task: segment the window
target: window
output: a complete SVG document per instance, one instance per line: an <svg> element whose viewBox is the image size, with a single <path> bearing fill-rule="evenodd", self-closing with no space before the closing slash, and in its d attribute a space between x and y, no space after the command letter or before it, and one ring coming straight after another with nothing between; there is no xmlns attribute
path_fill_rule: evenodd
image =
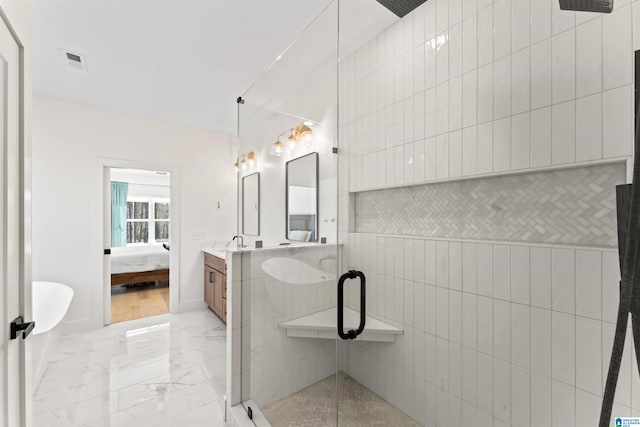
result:
<svg viewBox="0 0 640 427"><path fill-rule="evenodd" d="M154 203L154 224L155 234L154 232L156 242L167 242L169 239L169 203Z"/></svg>
<svg viewBox="0 0 640 427"><path fill-rule="evenodd" d="M170 206L169 202L161 200L129 200L127 203L127 244L143 244L167 242L169 239L169 227L170 221L169 216Z"/></svg>

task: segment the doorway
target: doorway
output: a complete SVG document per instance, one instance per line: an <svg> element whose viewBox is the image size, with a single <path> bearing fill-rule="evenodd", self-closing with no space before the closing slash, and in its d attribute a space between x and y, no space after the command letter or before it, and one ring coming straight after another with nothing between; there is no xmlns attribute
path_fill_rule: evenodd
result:
<svg viewBox="0 0 640 427"><path fill-rule="evenodd" d="M108 206L110 215L105 215L104 229L110 229L110 253L108 265L109 270L110 324L170 313L171 215L171 172L140 169L120 168L110 168L108 184L110 196Z"/></svg>

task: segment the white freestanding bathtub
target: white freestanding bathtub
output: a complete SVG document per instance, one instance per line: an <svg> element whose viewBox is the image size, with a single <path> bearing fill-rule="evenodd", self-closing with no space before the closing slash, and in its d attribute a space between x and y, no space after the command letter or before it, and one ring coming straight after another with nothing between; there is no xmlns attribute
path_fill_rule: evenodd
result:
<svg viewBox="0 0 640 427"><path fill-rule="evenodd" d="M74 294L73 289L66 285L53 282L44 282L34 281L32 289L32 313L35 326L32 334L32 338L33 386L34 393L36 391L39 384L44 373L44 365L46 350L54 328L61 322L67 312Z"/></svg>

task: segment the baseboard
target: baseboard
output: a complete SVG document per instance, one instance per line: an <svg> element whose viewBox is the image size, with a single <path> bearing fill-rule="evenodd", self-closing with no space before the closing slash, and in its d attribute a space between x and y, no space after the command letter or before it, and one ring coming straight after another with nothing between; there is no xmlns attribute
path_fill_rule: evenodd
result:
<svg viewBox="0 0 640 427"><path fill-rule="evenodd" d="M205 308L206 308L206 306L205 302L201 299L197 300L196 300L185 302L180 302L179 304L178 311L181 312L185 312L199 310Z"/></svg>

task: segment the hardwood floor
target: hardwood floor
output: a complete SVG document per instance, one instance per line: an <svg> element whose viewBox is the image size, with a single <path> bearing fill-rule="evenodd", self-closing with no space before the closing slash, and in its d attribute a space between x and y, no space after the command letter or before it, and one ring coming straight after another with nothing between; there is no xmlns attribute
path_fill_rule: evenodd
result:
<svg viewBox="0 0 640 427"><path fill-rule="evenodd" d="M112 286L111 303L111 318L112 323L116 323L131 320L162 314L169 313L169 284L147 285L128 288L119 286Z"/></svg>

